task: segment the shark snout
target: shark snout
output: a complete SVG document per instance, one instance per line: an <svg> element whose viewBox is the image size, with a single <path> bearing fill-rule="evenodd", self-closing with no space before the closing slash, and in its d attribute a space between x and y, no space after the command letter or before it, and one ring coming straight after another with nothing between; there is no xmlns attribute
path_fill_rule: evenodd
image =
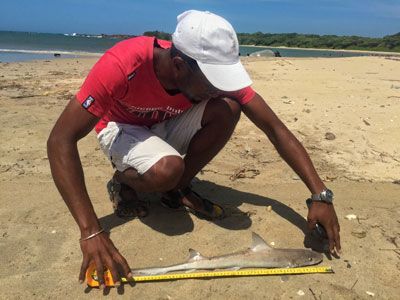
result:
<svg viewBox="0 0 400 300"><path fill-rule="evenodd" d="M323 259L323 258L322 254L314 251L308 251L310 252L307 258L309 265L312 265L320 263Z"/></svg>
<svg viewBox="0 0 400 300"><path fill-rule="evenodd" d="M322 254L309 250L304 250L304 252L297 256L293 256L293 260L292 261L291 266L296 267L306 266L313 265L320 263L323 259L323 258Z"/></svg>

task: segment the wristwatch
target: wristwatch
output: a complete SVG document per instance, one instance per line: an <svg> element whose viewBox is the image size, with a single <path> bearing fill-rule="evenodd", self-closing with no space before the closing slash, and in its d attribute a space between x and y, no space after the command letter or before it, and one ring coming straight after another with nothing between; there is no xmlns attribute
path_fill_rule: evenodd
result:
<svg viewBox="0 0 400 300"><path fill-rule="evenodd" d="M334 196L333 192L329 189L325 188L321 193L317 194L312 194L311 196L311 200L314 201L320 201L328 203L332 203L333 201Z"/></svg>

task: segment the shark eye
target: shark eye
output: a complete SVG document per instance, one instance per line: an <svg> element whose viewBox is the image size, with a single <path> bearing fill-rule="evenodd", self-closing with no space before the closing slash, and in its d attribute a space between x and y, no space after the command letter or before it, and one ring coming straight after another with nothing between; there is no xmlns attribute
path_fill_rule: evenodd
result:
<svg viewBox="0 0 400 300"><path fill-rule="evenodd" d="M310 257L307 259L310 261L312 261L312 258Z"/></svg>

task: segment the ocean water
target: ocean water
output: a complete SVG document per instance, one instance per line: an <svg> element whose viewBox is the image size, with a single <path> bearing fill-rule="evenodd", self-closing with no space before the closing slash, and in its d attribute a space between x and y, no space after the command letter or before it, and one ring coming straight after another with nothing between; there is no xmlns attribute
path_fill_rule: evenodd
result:
<svg viewBox="0 0 400 300"><path fill-rule="evenodd" d="M103 37L99 35L54 34L44 33L18 32L0 31L0 62L4 62L23 61L41 59L55 59L54 53L61 54L56 57L74 57L98 55L104 52L122 39L120 38ZM279 52L282 57L328 57L359 56L364 54L347 52L316 50L287 49L264 47L240 46L240 52L242 56L247 56L266 49Z"/></svg>

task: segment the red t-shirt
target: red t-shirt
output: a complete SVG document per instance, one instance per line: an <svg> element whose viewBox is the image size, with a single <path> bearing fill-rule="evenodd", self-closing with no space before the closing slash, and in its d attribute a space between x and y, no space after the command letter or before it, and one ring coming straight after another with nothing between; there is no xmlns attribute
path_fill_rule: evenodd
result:
<svg viewBox="0 0 400 300"><path fill-rule="evenodd" d="M174 95L169 95L164 89L155 74L153 67L153 51L155 43L166 49L171 47L171 41L157 40L153 37L136 37L118 43L103 55L91 70L76 96L84 108L101 119L95 127L97 133L107 126L108 121L137 125L150 126L175 116L190 108L192 104L181 93ZM226 95L234 98L243 105L251 100L256 93L250 86L239 91L226 93Z"/></svg>

